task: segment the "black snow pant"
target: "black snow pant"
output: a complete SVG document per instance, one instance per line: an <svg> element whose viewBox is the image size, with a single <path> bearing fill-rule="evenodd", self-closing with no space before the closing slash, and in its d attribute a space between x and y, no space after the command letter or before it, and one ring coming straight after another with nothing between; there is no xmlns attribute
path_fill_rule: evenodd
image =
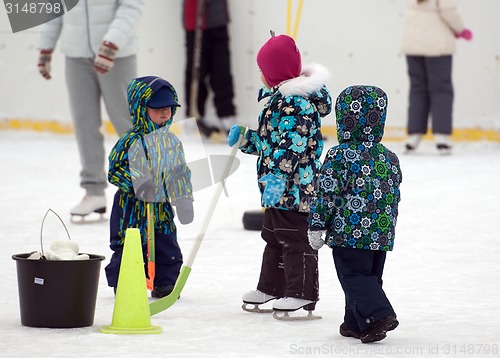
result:
<svg viewBox="0 0 500 358"><path fill-rule="evenodd" d="M178 244L175 227L174 231L168 234L162 233L155 231L155 270L154 287L166 286L175 284L183 262L181 250ZM108 286L117 288L120 267L122 259L123 245L121 238L118 234L120 227L120 217L124 216L123 210L119 205L120 191L119 189L114 197L114 201L110 219L110 247L113 253L109 263L105 268ZM147 275L147 244L145 238L142 238L142 250L146 277ZM125 216L129 216L127 211Z"/></svg>
<svg viewBox="0 0 500 358"><path fill-rule="evenodd" d="M349 329L354 332L360 333L367 329L370 325L387 317L396 315L391 305L382 288L382 277L386 256L386 251L375 251L360 249L333 247L333 256L336 269L339 280L345 295L345 312L344 321Z"/></svg>
<svg viewBox="0 0 500 358"><path fill-rule="evenodd" d="M408 117L408 124L407 128L408 134L425 134L428 128L429 114L432 120L432 132L435 134L445 134L450 135L452 132L452 114L454 94L452 82L452 55L445 56L429 57L419 56L407 56L408 71L410 82L410 87Z"/></svg>
<svg viewBox="0 0 500 358"><path fill-rule="evenodd" d="M208 82L213 93L213 100L217 115L219 118L231 116L235 116L235 107L233 103L233 98L234 94L230 63L229 39L227 26L223 26L204 30L202 38L202 48L200 61L199 84L197 98L197 109L202 118L205 116L205 106L209 91L207 85ZM185 88L187 109L187 116L190 114L191 85L193 65L195 35L195 31L186 31L186 52L187 60L185 74Z"/></svg>
<svg viewBox="0 0 500 358"><path fill-rule="evenodd" d="M318 252L309 246L307 234L308 225L307 220L308 214L276 209L265 209L261 236L267 244L264 250L261 271L257 289L267 294L279 297L292 297L315 301L318 301Z"/></svg>

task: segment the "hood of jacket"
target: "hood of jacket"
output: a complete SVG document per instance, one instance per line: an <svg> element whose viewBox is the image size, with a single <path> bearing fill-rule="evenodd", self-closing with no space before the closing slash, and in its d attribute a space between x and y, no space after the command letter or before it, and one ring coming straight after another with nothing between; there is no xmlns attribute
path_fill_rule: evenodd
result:
<svg viewBox="0 0 500 358"><path fill-rule="evenodd" d="M314 104L322 116L329 114L331 109L330 96L325 84L330 76L330 74L327 68L320 64L313 63L302 67L300 76L283 82L279 85L270 89L265 87L260 90L258 98L259 101L265 98L273 95L279 93L284 97L291 96L299 96L306 97L310 102Z"/></svg>
<svg viewBox="0 0 500 358"><path fill-rule="evenodd" d="M335 107L337 126L337 134L339 143L354 142L380 142L383 136L386 117L388 100L385 92L376 86L358 85L348 87L341 92L337 98Z"/></svg>
<svg viewBox="0 0 500 358"><path fill-rule="evenodd" d="M134 79L129 85L127 90L129 107L134 131L147 134L161 128L169 128L178 107L172 107L172 116L168 121L159 125L153 122L147 114L147 104L151 97L160 89L165 86L169 88L172 92L176 101L178 101L178 96L173 86L167 81L161 78L154 76L147 76Z"/></svg>

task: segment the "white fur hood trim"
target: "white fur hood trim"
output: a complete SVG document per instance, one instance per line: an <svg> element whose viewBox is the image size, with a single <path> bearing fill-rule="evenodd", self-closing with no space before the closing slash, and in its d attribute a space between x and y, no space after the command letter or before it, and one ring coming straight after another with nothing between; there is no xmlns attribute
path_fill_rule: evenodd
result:
<svg viewBox="0 0 500 358"><path fill-rule="evenodd" d="M296 78L284 82L278 87L283 96L289 96L293 95L306 96L321 89L330 76L328 69L323 65L315 63L312 63L303 67L300 76Z"/></svg>

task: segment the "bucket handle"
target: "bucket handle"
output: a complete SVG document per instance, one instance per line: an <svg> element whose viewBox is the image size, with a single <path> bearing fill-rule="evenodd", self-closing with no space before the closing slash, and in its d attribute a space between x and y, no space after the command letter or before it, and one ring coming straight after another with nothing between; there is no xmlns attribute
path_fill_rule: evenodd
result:
<svg viewBox="0 0 500 358"><path fill-rule="evenodd" d="M56 212L49 208L45 214L42 220L41 228L40 233L40 241L42 257L45 257L43 247L43 243L42 236L44 223L46 218L50 211L51 212L61 221L61 222L68 236L68 239L71 240L71 238L68 230L64 222L61 218Z"/></svg>

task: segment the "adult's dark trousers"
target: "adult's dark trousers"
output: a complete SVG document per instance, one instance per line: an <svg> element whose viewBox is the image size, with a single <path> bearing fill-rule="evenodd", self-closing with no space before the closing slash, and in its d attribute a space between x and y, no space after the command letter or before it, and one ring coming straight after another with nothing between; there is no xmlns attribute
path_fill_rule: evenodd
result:
<svg viewBox="0 0 500 358"><path fill-rule="evenodd" d="M266 209L265 211L261 235L266 244L263 255L260 277L257 289L267 294L279 297L292 297L315 301L318 301L318 255L317 250L312 249L308 243L307 230L308 226L307 219L308 214L278 209Z"/></svg>
<svg viewBox="0 0 500 358"><path fill-rule="evenodd" d="M229 39L227 26L222 26L203 30L200 63L197 100L197 108L200 115L203 118L205 114L205 105L209 94L208 83L212 91L214 104L218 118L231 116L235 116L235 107L233 103L234 94L230 62ZM193 73L193 61L195 42L195 31L186 31L186 51L187 61L185 73L185 89L188 115L190 114L191 98L191 84Z"/></svg>
<svg viewBox="0 0 500 358"><path fill-rule="evenodd" d="M175 227L173 232L166 234L155 231L155 270L154 287L160 287L175 284L183 262L181 250L177 241L176 232ZM123 251L124 244L122 239L119 235L121 217L128 217L128 209L124 212L119 203L121 190L118 190L114 197L113 207L110 218L110 247L113 253L109 263L105 268L107 280L110 287L117 287L119 274ZM142 251L146 277L147 275L147 244L145 238L142 238Z"/></svg>
<svg viewBox="0 0 500 358"><path fill-rule="evenodd" d="M383 282L382 277L386 256L386 252L382 251L375 251L359 249L334 247L332 251L337 274L339 280L345 295L345 311L344 322L351 331L360 333L367 329L371 324L387 317L396 315L382 287Z"/></svg>
<svg viewBox="0 0 500 358"><path fill-rule="evenodd" d="M428 131L429 115L432 121L432 132L436 134L443 134L450 135L452 132L452 119L454 92L452 82L452 55L430 57L422 56L407 56L407 64L410 83L410 87L408 117L408 123L407 128L408 134L424 134Z"/></svg>

